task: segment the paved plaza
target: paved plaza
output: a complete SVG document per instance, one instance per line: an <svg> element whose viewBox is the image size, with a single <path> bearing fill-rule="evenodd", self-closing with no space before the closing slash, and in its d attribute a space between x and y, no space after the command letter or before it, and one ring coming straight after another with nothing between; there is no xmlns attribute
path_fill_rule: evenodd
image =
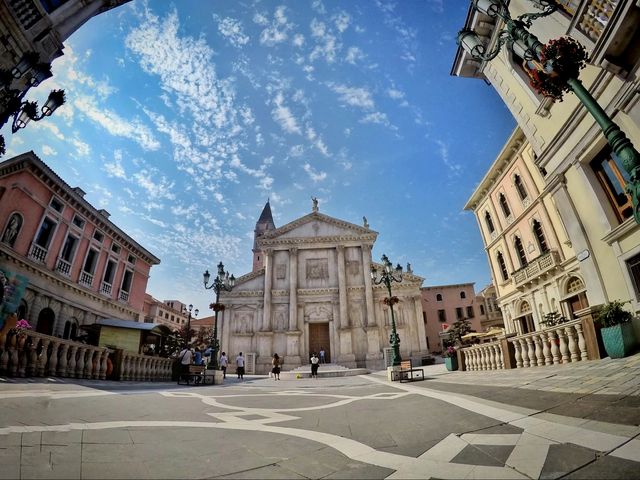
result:
<svg viewBox="0 0 640 480"><path fill-rule="evenodd" d="M640 397L639 392L640 354L626 359L586 362L562 366L488 372L447 372L442 365L425 367L427 381L390 384L383 373L342 378L275 380L264 377L247 377L243 383L230 375L225 386L178 386L171 383L136 383L55 379L4 379L1 387L0 478L493 478L637 478L640 471Z"/></svg>

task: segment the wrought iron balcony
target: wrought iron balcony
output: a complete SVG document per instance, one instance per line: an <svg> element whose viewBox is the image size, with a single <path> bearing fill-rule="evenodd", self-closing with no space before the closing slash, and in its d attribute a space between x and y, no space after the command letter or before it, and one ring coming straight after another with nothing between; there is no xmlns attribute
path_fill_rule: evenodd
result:
<svg viewBox="0 0 640 480"><path fill-rule="evenodd" d="M536 258L525 267L513 272L512 277L514 286L520 287L527 283L534 282L541 277L551 272L560 265L561 261L558 252L554 250L552 250Z"/></svg>

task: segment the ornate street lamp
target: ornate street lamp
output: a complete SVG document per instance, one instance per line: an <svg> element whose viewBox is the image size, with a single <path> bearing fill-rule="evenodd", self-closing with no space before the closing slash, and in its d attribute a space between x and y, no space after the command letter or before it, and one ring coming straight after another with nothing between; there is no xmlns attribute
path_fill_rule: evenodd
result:
<svg viewBox="0 0 640 480"><path fill-rule="evenodd" d="M580 44L569 37L553 40L546 45L542 44L535 36L526 30L538 18L548 16L559 8L555 0L537 0L536 4L541 11L537 13L526 13L512 20L508 7L508 2L501 0L471 0L475 9L494 19L498 17L504 22L505 28L499 32L495 47L489 51L476 33L470 30L460 30L457 38L458 44L475 59L488 61L496 57L504 44L526 62L533 85L541 94L560 100L563 92L572 90L601 128L614 153L621 161L629 177L627 192L631 195L635 221L640 224L640 154L619 127L606 113L584 86L578 78L580 69L584 67L587 56L586 52Z"/></svg>
<svg viewBox="0 0 640 480"><path fill-rule="evenodd" d="M183 314L188 313L187 326L184 342L185 342L185 346L188 346L190 342L191 338L190 329L190 322L192 317L191 314L193 309L193 305L191 304L186 308L183 307ZM195 309L194 314L195 317L197 317L199 313L199 309Z"/></svg>
<svg viewBox="0 0 640 480"><path fill-rule="evenodd" d="M29 88L37 86L46 79L52 76L51 68L49 64L39 62L39 55L29 51L11 71L0 70L0 129L13 117L11 132L16 133L19 129L24 128L31 120L38 121L53 114L53 112L65 102L65 95L63 90L52 90L49 95L39 114L37 102L22 100ZM26 86L23 90L11 88L13 81L21 78L30 72L30 76ZM5 153L5 138L0 134L0 156Z"/></svg>
<svg viewBox="0 0 640 480"><path fill-rule="evenodd" d="M217 336L218 318L219 312L224 310L224 305L219 303L219 296L221 291L231 291L235 284L235 279L234 275L229 275L229 272L225 272L223 263L221 261L217 267L218 271L217 275L212 284L208 286L211 276L208 270L204 272L203 277L205 289L213 289L215 293L215 303L211 305L211 307L215 313L212 344L211 347L211 360L208 368L216 370L218 369L218 362L217 355L219 348L219 344Z"/></svg>
<svg viewBox="0 0 640 480"><path fill-rule="evenodd" d="M389 340L390 344L393 349L393 354L392 365L397 366L401 364L400 345L400 339L397 333L393 305L399 302L397 297L392 296L391 286L392 282L402 282L402 266L398 263L394 271L392 264L384 253L382 257L383 268L380 272L374 264L371 265L371 277L374 284L377 285L384 284L388 290L389 297L385 299L385 304L389 305L391 313L392 331Z"/></svg>

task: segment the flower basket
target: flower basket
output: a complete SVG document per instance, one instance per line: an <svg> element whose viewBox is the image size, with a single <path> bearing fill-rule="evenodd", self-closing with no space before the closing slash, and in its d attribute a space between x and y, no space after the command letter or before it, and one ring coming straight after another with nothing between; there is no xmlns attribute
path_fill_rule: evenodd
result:
<svg viewBox="0 0 640 480"><path fill-rule="evenodd" d="M627 322L609 327L601 328L601 333L605 349L610 358L622 358L628 356L635 350L636 344L635 334L633 326L631 322Z"/></svg>

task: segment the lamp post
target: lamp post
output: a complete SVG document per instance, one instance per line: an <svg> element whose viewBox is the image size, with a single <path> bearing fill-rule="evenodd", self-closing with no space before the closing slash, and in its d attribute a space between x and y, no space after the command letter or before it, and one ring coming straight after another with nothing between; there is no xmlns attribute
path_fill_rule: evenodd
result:
<svg viewBox="0 0 640 480"><path fill-rule="evenodd" d="M213 289L216 295L213 309L215 313L213 333L213 338L211 348L211 360L209 364L211 369L216 370L218 369L218 363L217 354L219 349L219 345L217 337L218 317L219 312L224 310L224 305L219 303L219 296L221 291L231 291L235 284L235 278L233 274L229 275L229 272L225 272L223 263L221 261L217 266L218 272L213 282L209 287L210 274L207 269L203 275L204 285L205 289Z"/></svg>
<svg viewBox="0 0 640 480"><path fill-rule="evenodd" d="M545 46L532 34L527 31L534 20L549 15L558 9L558 4L553 0L538 0L537 3L541 11L537 13L526 13L512 20L507 3L503 0L472 0L475 9L492 18L500 18L506 27L498 33L496 46L489 52L476 33L470 30L460 30L457 39L459 45L474 58L485 61L491 60L497 56L502 46L506 45L518 56L535 67L530 70L536 78L551 79L560 98L562 91L573 91L577 97L601 128L614 153L620 160L630 179L626 188L632 199L634 218L640 225L640 154L619 127L606 113L584 86L578 78L579 70L583 66L586 55L583 48L575 41L565 39L565 45L570 44L578 54L576 59L569 54L562 55L562 51L558 47L561 41L553 41Z"/></svg>
<svg viewBox="0 0 640 480"><path fill-rule="evenodd" d="M392 362L393 366L399 366L402 360L400 353L400 339L397 333L393 305L399 301L397 297L392 296L391 284L394 282L402 283L402 267L399 263L394 270L386 254L382 254L383 269L380 272L374 264L371 265L371 277L374 284L377 285L384 284L387 289L389 297L384 302L389 305L391 313L392 330L389 341L393 351L393 357Z"/></svg>
<svg viewBox="0 0 640 480"><path fill-rule="evenodd" d="M27 52L12 70L0 70L0 129L13 117L11 130L14 134L20 129L25 127L31 120L38 121L53 114L53 112L65 102L65 95L63 90L52 90L39 114L37 102L31 101L22 101L29 88L38 86L43 81L52 76L51 68L49 64L39 62L39 54L32 52ZM22 91L11 87L13 82L22 78L27 74L31 75ZM0 134L0 155L5 154L5 138Z"/></svg>
<svg viewBox="0 0 640 480"><path fill-rule="evenodd" d="M192 318L191 314L193 309L193 305L191 304L186 308L183 307L183 314L188 313L187 326L185 338L185 346L188 346L190 342L191 338L190 327L191 318ZM197 317L199 313L199 309L195 309L194 314Z"/></svg>

